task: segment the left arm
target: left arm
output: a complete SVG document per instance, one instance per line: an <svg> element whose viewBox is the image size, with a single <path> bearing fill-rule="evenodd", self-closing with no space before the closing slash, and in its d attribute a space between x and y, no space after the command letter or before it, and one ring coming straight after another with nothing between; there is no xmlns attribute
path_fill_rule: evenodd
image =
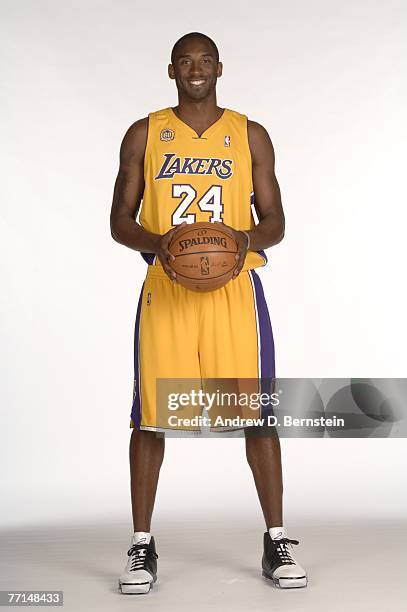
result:
<svg viewBox="0 0 407 612"><path fill-rule="evenodd" d="M250 250L258 251L267 248L280 242L284 236L285 222L279 185L275 173L275 157L273 145L265 128L253 121L248 121L248 130L249 144L252 156L252 164L253 186L255 197L255 206L260 222L254 229L248 232L250 239Z"/></svg>
<svg viewBox="0 0 407 612"><path fill-rule="evenodd" d="M275 158L273 146L269 136L264 127L253 121L248 121L248 137L252 160L252 176L255 199L255 207L260 221L251 231L243 232L234 230L234 234L238 244L238 263L234 273L234 278L239 274L243 266L248 248L254 251L262 250L280 242L284 236L285 220L282 206L280 189L275 173Z"/></svg>

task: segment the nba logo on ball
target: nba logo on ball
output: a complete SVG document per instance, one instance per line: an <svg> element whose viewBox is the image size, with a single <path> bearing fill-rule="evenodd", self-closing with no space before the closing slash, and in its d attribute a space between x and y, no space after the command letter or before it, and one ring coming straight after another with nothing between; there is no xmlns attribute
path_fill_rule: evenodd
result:
<svg viewBox="0 0 407 612"><path fill-rule="evenodd" d="M160 135L160 140L163 141L170 141L174 139L175 135L175 134L174 130L170 129L162 129Z"/></svg>
<svg viewBox="0 0 407 612"><path fill-rule="evenodd" d="M206 256L204 256L200 258L201 266L201 274L204 275L209 275L210 270L209 269L209 258Z"/></svg>
<svg viewBox="0 0 407 612"><path fill-rule="evenodd" d="M230 143L231 137L229 135L225 135L227 136L224 136L224 146L226 147L230 147Z"/></svg>

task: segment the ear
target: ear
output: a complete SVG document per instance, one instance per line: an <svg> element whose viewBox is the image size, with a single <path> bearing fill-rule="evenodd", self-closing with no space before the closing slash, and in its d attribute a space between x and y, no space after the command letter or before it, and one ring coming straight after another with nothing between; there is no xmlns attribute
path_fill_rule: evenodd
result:
<svg viewBox="0 0 407 612"><path fill-rule="evenodd" d="M223 70L223 66L222 62L218 62L217 71L217 76L218 78L222 76Z"/></svg>
<svg viewBox="0 0 407 612"><path fill-rule="evenodd" d="M170 79L175 79L175 74L174 69L172 64L169 64L168 67L168 75Z"/></svg>

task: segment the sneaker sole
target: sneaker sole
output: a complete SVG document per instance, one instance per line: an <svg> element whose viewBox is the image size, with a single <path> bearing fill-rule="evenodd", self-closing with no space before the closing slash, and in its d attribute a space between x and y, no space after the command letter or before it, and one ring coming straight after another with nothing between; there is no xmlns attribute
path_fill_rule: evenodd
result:
<svg viewBox="0 0 407 612"><path fill-rule="evenodd" d="M308 581L307 577L303 576L292 578L285 578L275 579L270 576L265 572L263 570L262 575L266 580L273 582L274 585L282 589L297 588L303 588L307 587Z"/></svg>
<svg viewBox="0 0 407 612"><path fill-rule="evenodd" d="M136 595L139 594L148 594L153 587L155 580L153 582L149 582L136 584L132 583L119 583L119 589L122 594Z"/></svg>

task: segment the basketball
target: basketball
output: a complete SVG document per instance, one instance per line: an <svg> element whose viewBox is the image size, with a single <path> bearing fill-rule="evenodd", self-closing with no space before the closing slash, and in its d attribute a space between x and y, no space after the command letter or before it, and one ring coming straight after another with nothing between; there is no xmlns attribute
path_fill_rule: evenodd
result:
<svg viewBox="0 0 407 612"><path fill-rule="evenodd" d="M221 288L231 279L237 263L235 256L237 252L237 245L232 235L220 225L207 222L199 222L184 226L174 233L168 249L176 259L168 263L176 273L178 282L183 286L194 291L207 292Z"/></svg>

